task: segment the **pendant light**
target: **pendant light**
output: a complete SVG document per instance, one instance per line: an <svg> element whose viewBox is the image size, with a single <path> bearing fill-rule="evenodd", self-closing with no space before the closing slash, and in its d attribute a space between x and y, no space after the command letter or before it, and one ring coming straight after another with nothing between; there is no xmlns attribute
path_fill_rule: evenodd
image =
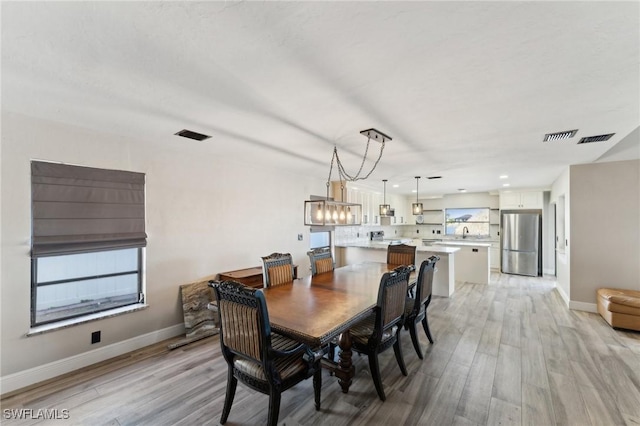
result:
<svg viewBox="0 0 640 426"><path fill-rule="evenodd" d="M418 189L418 185L420 177L421 176L416 176L416 203L412 203L412 211L413 215L421 215L423 212L423 204L419 202L418 197L419 196Z"/></svg>
<svg viewBox="0 0 640 426"><path fill-rule="evenodd" d="M329 171L329 175L326 183L327 189L326 199L304 200L304 224L311 226L361 226L362 214L362 204L339 201L335 201L329 197L329 189L333 170L335 165L341 185L341 191L343 191L345 182L353 182L367 179L373 172L381 159L386 142L391 141L391 137L371 127L371 129L359 131L363 135L367 137L367 143L360 167L355 175L348 174L340 160L337 147L335 145ZM368 173L364 168L371 140L380 143L379 153ZM388 216L390 212L390 207L384 199L384 204L380 206L381 216ZM385 211L383 215L383 206Z"/></svg>
<svg viewBox="0 0 640 426"><path fill-rule="evenodd" d="M383 179L383 204L379 205L379 215L382 217L388 217L390 212L391 208L389 204L386 204L386 185L387 179Z"/></svg>

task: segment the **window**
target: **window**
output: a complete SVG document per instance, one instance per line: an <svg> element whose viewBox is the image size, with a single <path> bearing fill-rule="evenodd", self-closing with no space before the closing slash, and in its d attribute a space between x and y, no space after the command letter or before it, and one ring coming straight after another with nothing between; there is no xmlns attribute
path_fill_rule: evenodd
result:
<svg viewBox="0 0 640 426"><path fill-rule="evenodd" d="M32 282L31 325L35 326L96 313L128 305L144 302L142 271L146 243L144 193L144 174L124 171L108 170L32 161Z"/></svg>
<svg viewBox="0 0 640 426"><path fill-rule="evenodd" d="M490 208L451 208L445 210L445 220L446 224L445 235L457 235L462 236L463 234L473 236L488 236L490 232L489 220Z"/></svg>
<svg viewBox="0 0 640 426"><path fill-rule="evenodd" d="M329 247L330 249L331 243L331 235L330 231L322 231L318 232L310 232L310 249Z"/></svg>

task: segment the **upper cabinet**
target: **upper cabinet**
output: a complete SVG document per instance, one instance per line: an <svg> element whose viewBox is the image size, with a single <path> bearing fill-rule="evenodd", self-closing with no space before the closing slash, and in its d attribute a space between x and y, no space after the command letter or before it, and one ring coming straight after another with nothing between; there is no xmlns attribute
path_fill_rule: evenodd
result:
<svg viewBox="0 0 640 426"><path fill-rule="evenodd" d="M500 210L525 209L543 209L543 193L540 191L524 191L522 192L504 192L500 193Z"/></svg>
<svg viewBox="0 0 640 426"><path fill-rule="evenodd" d="M404 196L398 195L392 195L392 208L394 208L394 221L392 221L392 224L400 225L409 223L409 215L408 215L410 208L407 200Z"/></svg>
<svg viewBox="0 0 640 426"><path fill-rule="evenodd" d="M379 206L382 202L382 194L373 193L359 190L354 190L348 194L351 198L348 201L362 204L362 225L380 225L381 223L379 212Z"/></svg>

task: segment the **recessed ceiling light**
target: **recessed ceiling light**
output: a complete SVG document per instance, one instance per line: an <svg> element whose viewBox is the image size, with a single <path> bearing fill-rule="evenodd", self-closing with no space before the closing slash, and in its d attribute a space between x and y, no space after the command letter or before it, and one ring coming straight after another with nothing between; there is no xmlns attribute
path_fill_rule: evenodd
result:
<svg viewBox="0 0 640 426"><path fill-rule="evenodd" d="M398 188L400 186L398 184L394 184L393 186L394 188Z"/></svg>
<svg viewBox="0 0 640 426"><path fill-rule="evenodd" d="M210 136L196 132L185 129L184 129L174 134L176 135L195 140L201 141L207 139L212 137Z"/></svg>
<svg viewBox="0 0 640 426"><path fill-rule="evenodd" d="M500 175L499 178L502 179L507 179L508 177L508 175Z"/></svg>
<svg viewBox="0 0 640 426"><path fill-rule="evenodd" d="M415 193L417 192L417 190L413 190L410 192Z"/></svg>
<svg viewBox="0 0 640 426"><path fill-rule="evenodd" d="M505 183L501 186L505 187L509 187L511 185L509 183Z"/></svg>
<svg viewBox="0 0 640 426"><path fill-rule="evenodd" d="M467 190L463 188L458 189L459 192L466 192Z"/></svg>
<svg viewBox="0 0 640 426"><path fill-rule="evenodd" d="M577 133L578 129L575 129L575 130L552 133L546 134L544 137L543 142L554 141L565 139L573 137Z"/></svg>

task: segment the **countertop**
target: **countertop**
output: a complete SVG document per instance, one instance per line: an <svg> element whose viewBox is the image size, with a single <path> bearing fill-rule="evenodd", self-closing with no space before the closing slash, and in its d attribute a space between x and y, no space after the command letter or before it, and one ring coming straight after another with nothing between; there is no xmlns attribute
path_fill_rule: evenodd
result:
<svg viewBox="0 0 640 426"><path fill-rule="evenodd" d="M491 247L493 243L489 242L484 242L464 241L454 240L452 241L447 241L435 242L432 244L437 245L445 245L449 246L453 245L462 246L485 247Z"/></svg>
<svg viewBox="0 0 640 426"><path fill-rule="evenodd" d="M344 247L346 248L351 247L366 248L371 249L386 250L390 242L372 242L368 241L366 242L356 242L352 243L336 244L336 247ZM419 252L429 252L445 254L451 254L456 252L460 250L460 248L444 246L445 245L432 245L428 246L416 246L416 250ZM490 244L486 244L487 248Z"/></svg>

